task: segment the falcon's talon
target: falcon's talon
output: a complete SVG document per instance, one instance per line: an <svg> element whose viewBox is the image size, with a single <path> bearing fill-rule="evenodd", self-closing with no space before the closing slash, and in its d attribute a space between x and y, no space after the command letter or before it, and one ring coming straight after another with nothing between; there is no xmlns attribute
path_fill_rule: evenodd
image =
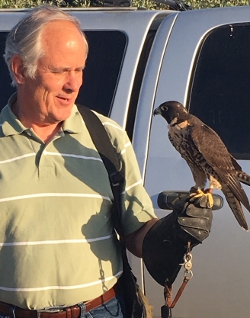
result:
<svg viewBox="0 0 250 318"><path fill-rule="evenodd" d="M200 189L195 189L195 192L190 192L189 198L191 198L193 200L201 197L205 195L205 193ZM194 190L192 187L190 191L193 191Z"/></svg>
<svg viewBox="0 0 250 318"><path fill-rule="evenodd" d="M197 189L197 192L195 193L190 194L190 201L192 202L196 200L199 200L201 205L201 199L203 202L204 207L206 206L208 208L212 208L214 203L212 193L210 192L204 191L200 189ZM202 199L203 197L203 201Z"/></svg>
<svg viewBox="0 0 250 318"><path fill-rule="evenodd" d="M214 202L213 198L212 193L208 192L203 194L207 197L207 206L208 208L212 208L214 203Z"/></svg>
<svg viewBox="0 0 250 318"><path fill-rule="evenodd" d="M194 186L192 187L191 187L190 191L189 189L190 196L193 196L198 194L202 192L202 190L201 189Z"/></svg>

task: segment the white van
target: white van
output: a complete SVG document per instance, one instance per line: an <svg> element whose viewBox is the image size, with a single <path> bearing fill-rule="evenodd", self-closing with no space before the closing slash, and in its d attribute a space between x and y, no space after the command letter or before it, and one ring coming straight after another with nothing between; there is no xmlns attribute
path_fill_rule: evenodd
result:
<svg viewBox="0 0 250 318"><path fill-rule="evenodd" d="M218 132L230 151L238 160L244 171L250 172L250 6L187 11L188 12L137 10L133 8L71 9L71 13L79 19L89 41L90 50L85 73L85 82L79 95L78 102L111 117L127 130L135 149L145 186L151 197L158 217L164 217L168 211L159 208L157 201L159 193L165 190L174 192L188 191L194 183L191 174L185 162L168 141L166 122L159 116L153 118L153 109L166 100L175 100L184 104L187 109ZM173 318L250 318L250 276L248 272L250 260L250 234L240 228L224 199L223 208L214 211L214 219L211 235L202 245L195 248L193 252L193 271L194 275L173 311ZM130 256L130 262L154 309L154 317L160 318L160 307L164 304L163 287L154 282L145 269L140 260ZM0 55L3 55L5 38L8 32L24 14L25 10L0 10ZM4 60L0 58L0 109L4 106L13 90ZM183 278L182 269L174 285L174 293L179 287ZM246 193L250 198L250 189L244 186ZM247 220L250 224L248 212L244 209Z"/></svg>

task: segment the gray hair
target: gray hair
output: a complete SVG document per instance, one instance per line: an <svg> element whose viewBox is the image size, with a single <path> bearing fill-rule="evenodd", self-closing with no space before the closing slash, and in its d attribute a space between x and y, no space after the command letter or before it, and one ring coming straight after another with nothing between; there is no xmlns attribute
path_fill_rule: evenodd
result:
<svg viewBox="0 0 250 318"><path fill-rule="evenodd" d="M13 86L17 86L17 85L11 66L11 62L14 55L20 55L24 63L24 67L27 75L31 78L35 78L35 74L37 69L37 62L44 54L41 44L41 36L44 26L48 23L57 20L64 20L71 21L77 28L82 35L86 45L86 55L88 52L88 45L86 37L80 27L80 22L74 17L55 6L47 5L42 5L30 10L28 14L11 30L6 39L4 58L9 70Z"/></svg>

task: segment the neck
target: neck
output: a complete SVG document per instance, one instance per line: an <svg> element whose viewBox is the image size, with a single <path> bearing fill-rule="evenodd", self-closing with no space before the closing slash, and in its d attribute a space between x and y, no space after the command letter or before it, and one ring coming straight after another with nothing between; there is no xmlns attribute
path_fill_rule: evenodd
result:
<svg viewBox="0 0 250 318"><path fill-rule="evenodd" d="M186 123L190 118L190 114L186 113L184 113L180 115L176 121L176 124L181 125L179 124Z"/></svg>
<svg viewBox="0 0 250 318"><path fill-rule="evenodd" d="M31 127L34 131L39 137L41 139L46 143L53 138L60 129L61 125L61 123L59 123L55 125L43 126L32 125Z"/></svg>
<svg viewBox="0 0 250 318"><path fill-rule="evenodd" d="M12 110L15 115L26 128L31 128L39 137L42 140L46 143L47 142L60 130L62 123L62 122L50 124L41 124L35 123L29 120L28 117L23 114L17 104L17 102L16 102L11 106Z"/></svg>

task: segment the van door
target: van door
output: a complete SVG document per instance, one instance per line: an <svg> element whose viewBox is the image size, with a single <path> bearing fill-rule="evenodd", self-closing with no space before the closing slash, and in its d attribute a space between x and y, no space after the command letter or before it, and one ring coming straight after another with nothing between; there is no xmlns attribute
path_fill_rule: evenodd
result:
<svg viewBox="0 0 250 318"><path fill-rule="evenodd" d="M134 145L144 179L146 188L151 196L158 217L164 217L169 211L159 209L157 202L158 195L162 190L188 191L194 184L190 170L185 162L169 142L168 135L167 122L160 116L153 118L152 110L165 101L176 100L184 104L191 113L195 114L219 133L229 149L238 160L244 171L250 174L250 130L249 126L250 114L249 102L250 98L249 84L250 80L250 7L201 10L179 13L169 37L168 22L167 17L157 32L142 87L134 133ZM189 318L223 318L248 317L250 308L249 297L250 291L249 262L250 238L248 233L240 228L226 202L222 209L213 212L214 217L211 235L204 243L193 250L193 270L194 276L189 283L174 310L174 317ZM160 317L160 307L164 304L163 289L145 271L145 283L147 296L154 306L154 317ZM174 295L184 278L182 269L174 285ZM159 49L164 38L166 48L164 56L159 56ZM143 148L139 139L147 135L147 143ZM250 198L250 187L243 186L249 198ZM244 209L248 223L250 224L249 212ZM153 72L155 65L160 65L158 72Z"/></svg>

